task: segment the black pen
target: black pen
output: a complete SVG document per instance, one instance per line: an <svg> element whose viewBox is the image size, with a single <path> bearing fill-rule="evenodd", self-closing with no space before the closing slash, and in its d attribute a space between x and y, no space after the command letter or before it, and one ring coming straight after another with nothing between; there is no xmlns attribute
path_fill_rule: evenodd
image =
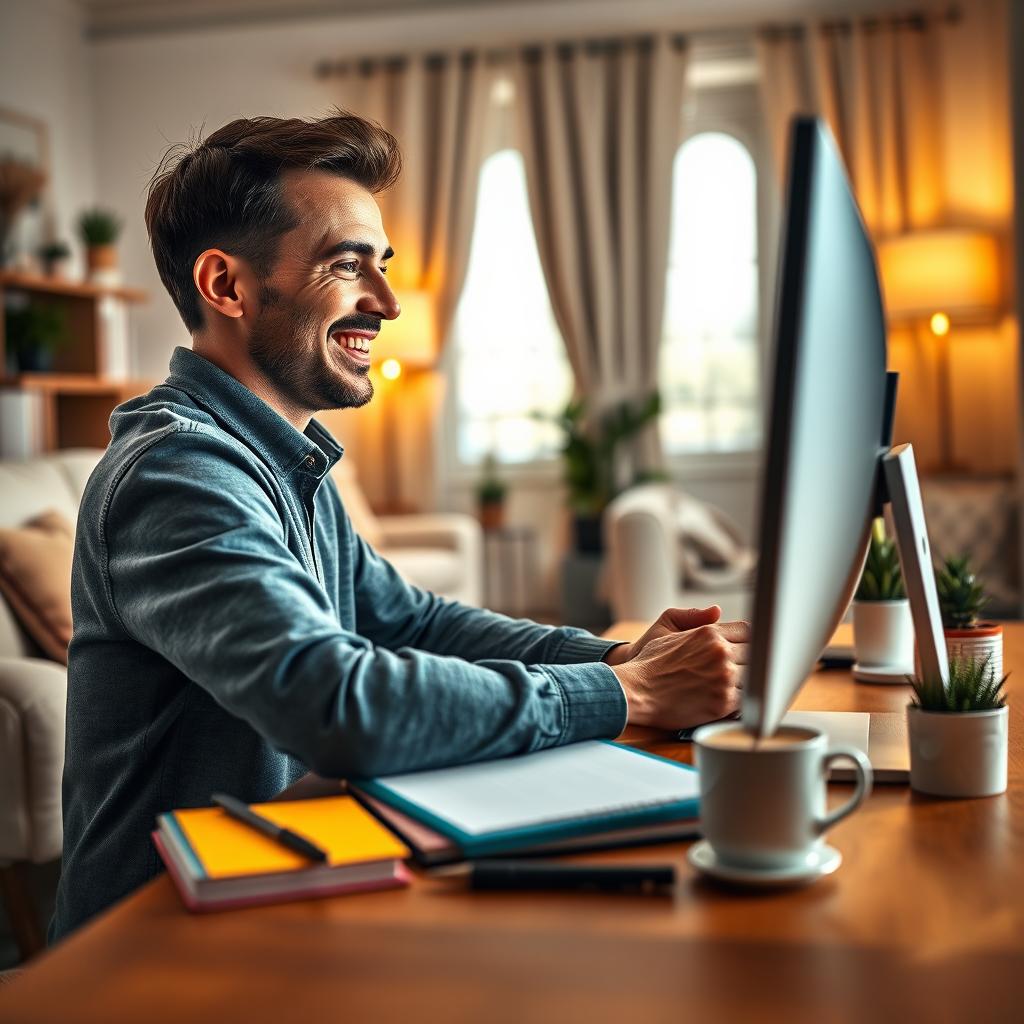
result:
<svg viewBox="0 0 1024 1024"><path fill-rule="evenodd" d="M277 824L253 811L247 804L231 796L215 792L211 797L212 802L223 809L233 818L245 824L276 841L286 848L316 862L324 862L328 860L326 851L294 832Z"/></svg>
<svg viewBox="0 0 1024 1024"><path fill-rule="evenodd" d="M638 891L651 892L670 887L675 883L675 868L670 865L585 865L536 860L481 860L468 863L469 887L475 890L556 890Z"/></svg>

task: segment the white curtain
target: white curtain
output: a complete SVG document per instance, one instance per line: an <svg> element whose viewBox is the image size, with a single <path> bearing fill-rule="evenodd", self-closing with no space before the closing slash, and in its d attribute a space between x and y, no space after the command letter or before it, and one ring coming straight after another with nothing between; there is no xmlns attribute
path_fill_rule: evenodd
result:
<svg viewBox="0 0 1024 1024"><path fill-rule="evenodd" d="M521 51L516 62L519 131L539 252L556 319L563 335L579 392L595 415L622 401L641 401L657 388L658 351L661 341L669 231L673 158L679 141L686 54L680 41L660 37L595 44L553 45ZM656 428L647 432L634 453L634 469L656 467L661 459Z"/></svg>

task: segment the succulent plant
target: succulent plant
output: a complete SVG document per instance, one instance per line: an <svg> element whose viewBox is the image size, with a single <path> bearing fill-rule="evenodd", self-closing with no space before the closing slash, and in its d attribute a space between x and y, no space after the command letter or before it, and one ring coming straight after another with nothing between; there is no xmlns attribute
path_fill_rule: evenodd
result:
<svg viewBox="0 0 1024 1024"><path fill-rule="evenodd" d="M997 680L991 664L991 655L981 660L970 658L951 658L949 664L949 683L944 687L940 679L907 677L914 691L914 705L925 711L935 712L958 713L998 709L1006 705L1003 690L1008 674Z"/></svg>
<svg viewBox="0 0 1024 1024"><path fill-rule="evenodd" d="M886 537L884 521L879 517L873 522L869 551L860 582L854 598L859 601L891 601L904 599L906 595L895 541Z"/></svg>
<svg viewBox="0 0 1024 1024"><path fill-rule="evenodd" d="M970 569L968 556L948 557L936 573L936 582L943 626L947 629L968 629L977 625L980 613L989 601L982 584Z"/></svg>

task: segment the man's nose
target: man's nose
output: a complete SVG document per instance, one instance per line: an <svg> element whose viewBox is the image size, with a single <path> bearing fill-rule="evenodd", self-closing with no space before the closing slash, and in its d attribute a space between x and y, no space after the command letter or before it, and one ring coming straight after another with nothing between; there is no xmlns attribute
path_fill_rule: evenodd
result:
<svg viewBox="0 0 1024 1024"><path fill-rule="evenodd" d="M384 276L380 275L372 287L368 288L357 305L358 311L381 317L387 320L396 319L400 312L400 306L390 286Z"/></svg>

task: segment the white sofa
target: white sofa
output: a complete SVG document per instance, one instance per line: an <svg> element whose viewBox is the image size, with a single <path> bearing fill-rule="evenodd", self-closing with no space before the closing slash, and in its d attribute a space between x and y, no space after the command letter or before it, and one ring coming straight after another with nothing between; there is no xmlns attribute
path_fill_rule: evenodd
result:
<svg viewBox="0 0 1024 1024"><path fill-rule="evenodd" d="M652 621L668 607L704 607L715 603L721 606L723 620L748 619L752 602L753 552L744 546L737 529L720 510L696 501L668 483L654 483L635 486L614 499L604 513L603 527L606 553L605 588L615 621ZM720 567L707 563L714 552L722 558Z"/></svg>
<svg viewBox="0 0 1024 1024"><path fill-rule="evenodd" d="M0 886L24 957L40 945L41 931L29 913L23 864L48 862L60 857L62 844L61 793L65 735L66 667L46 658L23 632L5 600L0 595ZM346 505L359 506L381 538L380 551L411 581L449 597L479 604L482 587L482 532L478 521L466 515L419 515L374 519L350 471L344 470L340 483ZM74 524L84 485L102 452L95 448L62 451L24 462L0 461L0 527L16 527L48 509L56 509Z"/></svg>

